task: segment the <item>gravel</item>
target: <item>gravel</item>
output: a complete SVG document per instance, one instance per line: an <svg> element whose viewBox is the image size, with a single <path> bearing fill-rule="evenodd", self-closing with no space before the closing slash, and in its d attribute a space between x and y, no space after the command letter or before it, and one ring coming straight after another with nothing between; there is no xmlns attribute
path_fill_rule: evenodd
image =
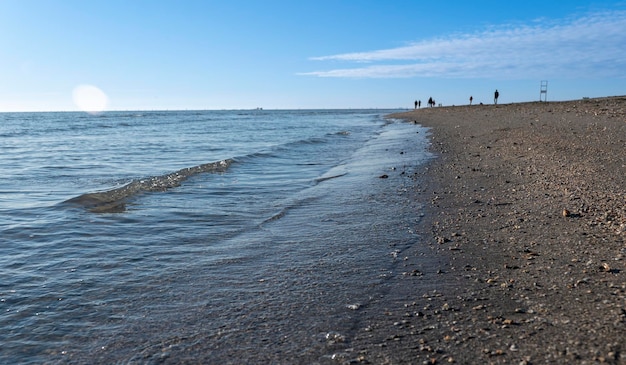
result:
<svg viewBox="0 0 626 365"><path fill-rule="evenodd" d="M363 323L342 361L350 363L401 364L539 364L543 363L626 364L626 97L610 97L564 102L544 102L428 108L389 116L431 127L432 152L438 156L418 173L409 177L415 180L414 197L426 205L426 215L417 228L424 234L427 245L413 248L400 267L406 275L397 275L384 302L363 309Z"/></svg>

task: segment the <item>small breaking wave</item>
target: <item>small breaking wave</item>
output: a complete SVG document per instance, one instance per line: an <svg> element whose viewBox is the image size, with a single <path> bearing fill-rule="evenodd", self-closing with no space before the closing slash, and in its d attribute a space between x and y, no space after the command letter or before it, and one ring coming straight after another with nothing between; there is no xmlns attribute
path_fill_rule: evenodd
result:
<svg viewBox="0 0 626 365"><path fill-rule="evenodd" d="M94 213L113 213L126 211L126 203L129 198L143 192L163 192L176 187L180 186L182 182L195 175L202 173L218 173L225 172L232 163L232 158L220 161L214 162L183 169L164 175L135 180L121 187L102 192L88 193L72 198L63 202L67 204L79 205Z"/></svg>
<svg viewBox="0 0 626 365"><path fill-rule="evenodd" d="M319 183L329 180L341 177L346 175L348 173L341 173L341 174L329 176L321 177L314 180L316 181L314 182Z"/></svg>
<svg viewBox="0 0 626 365"><path fill-rule="evenodd" d="M265 224L281 219L287 215L290 210L298 208L310 203L318 199L319 198L314 196L312 197L308 197L300 199L296 199L291 202L287 205L283 207L277 212L262 221L259 225L261 228Z"/></svg>

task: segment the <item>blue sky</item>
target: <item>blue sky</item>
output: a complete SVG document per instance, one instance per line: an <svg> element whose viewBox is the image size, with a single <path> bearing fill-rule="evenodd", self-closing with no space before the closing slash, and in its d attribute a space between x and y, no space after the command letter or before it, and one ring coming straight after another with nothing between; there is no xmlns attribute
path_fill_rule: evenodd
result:
<svg viewBox="0 0 626 365"><path fill-rule="evenodd" d="M539 100L540 80L548 80L548 101L626 94L626 1L421 1L325 0L309 1L243 0L204 1L118 0L0 0L0 111L80 110L81 89L95 92L81 98L99 97L106 110L294 108L386 108L411 107L415 99L427 100L431 96L444 105L466 104L471 94L475 102L491 103L496 87L500 92L500 103Z"/></svg>

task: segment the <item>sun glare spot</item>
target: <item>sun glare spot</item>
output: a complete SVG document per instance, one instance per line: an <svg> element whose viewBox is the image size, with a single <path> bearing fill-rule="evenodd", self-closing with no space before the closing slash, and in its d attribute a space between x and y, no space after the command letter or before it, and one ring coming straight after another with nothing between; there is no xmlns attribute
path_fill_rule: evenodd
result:
<svg viewBox="0 0 626 365"><path fill-rule="evenodd" d="M103 91L96 87L91 85L79 85L73 89L73 98L74 102L79 109L90 114L98 114L102 112L106 109L108 102L108 97Z"/></svg>

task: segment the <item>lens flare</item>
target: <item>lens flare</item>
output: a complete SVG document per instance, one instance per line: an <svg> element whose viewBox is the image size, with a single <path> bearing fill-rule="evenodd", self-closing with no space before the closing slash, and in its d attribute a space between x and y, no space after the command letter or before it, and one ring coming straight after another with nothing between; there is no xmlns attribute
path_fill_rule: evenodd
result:
<svg viewBox="0 0 626 365"><path fill-rule="evenodd" d="M98 114L104 111L108 104L108 97L103 91L96 87L91 85L79 85L73 89L73 98L74 102L79 109L90 114Z"/></svg>

